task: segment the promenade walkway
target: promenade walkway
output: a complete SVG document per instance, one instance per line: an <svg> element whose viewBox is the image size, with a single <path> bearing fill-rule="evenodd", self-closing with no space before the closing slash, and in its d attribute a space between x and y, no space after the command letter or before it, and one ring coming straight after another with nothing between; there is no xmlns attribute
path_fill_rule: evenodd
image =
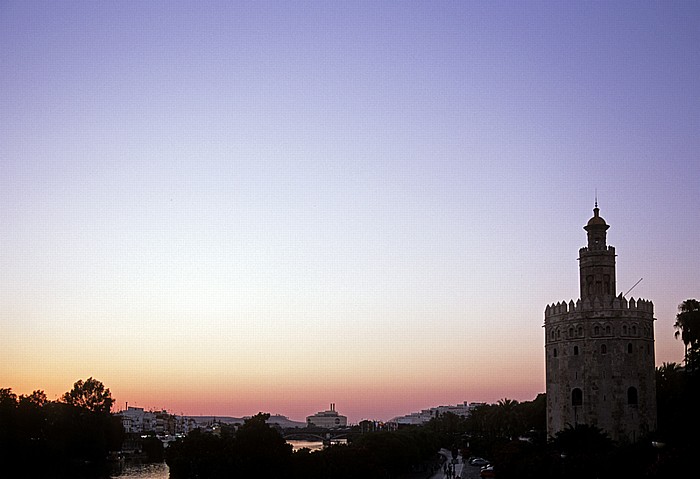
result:
<svg viewBox="0 0 700 479"><path fill-rule="evenodd" d="M444 468L442 468L435 474L430 479L461 479L464 466L461 455L458 455L456 464L452 464L452 455L450 451L446 449L442 449L438 452L442 455L445 456L447 465L451 466L452 474L449 473L449 471L446 473Z"/></svg>
<svg viewBox="0 0 700 479"><path fill-rule="evenodd" d="M429 479L481 479L480 474L481 467L472 466L465 462L462 456L458 454L457 462L454 466L454 474L450 476L451 475L446 474L442 468ZM452 456L450 451L446 449L443 449L439 451L441 455L446 456L447 462L451 464L452 460Z"/></svg>

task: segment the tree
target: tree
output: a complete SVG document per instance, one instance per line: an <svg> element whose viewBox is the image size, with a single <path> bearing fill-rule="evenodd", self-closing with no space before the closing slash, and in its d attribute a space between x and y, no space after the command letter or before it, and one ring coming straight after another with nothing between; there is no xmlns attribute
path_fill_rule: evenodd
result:
<svg viewBox="0 0 700 479"><path fill-rule="evenodd" d="M19 398L19 404L21 405L37 407L43 407L48 401L46 394L43 390L35 390L29 395L21 395Z"/></svg>
<svg viewBox="0 0 700 479"><path fill-rule="evenodd" d="M64 403L89 410L96 413L102 413L109 414L114 401L111 396L110 390L104 387L103 383L91 377L84 382L79 379L74 385L72 390L64 394L61 399Z"/></svg>
<svg viewBox="0 0 700 479"><path fill-rule="evenodd" d="M584 424L579 424L575 426L569 426L556 434L552 443L554 450L558 452L562 461L561 466L562 476L568 478L585 478L596 477L600 471L605 471L614 452L614 443L604 431L597 427Z"/></svg>
<svg viewBox="0 0 700 479"><path fill-rule="evenodd" d="M688 393L688 381L685 373L678 363L663 363L662 367L656 368L656 386L658 425L657 430L664 439L675 437L685 436L689 417L689 402L693 400Z"/></svg>
<svg viewBox="0 0 700 479"><path fill-rule="evenodd" d="M546 394L540 392L534 400L519 403L519 408L524 427L529 434L536 433L543 436L546 432Z"/></svg>
<svg viewBox="0 0 700 479"><path fill-rule="evenodd" d="M11 388L0 388L0 408L4 408L11 409L15 408L17 404L17 394L13 393Z"/></svg>
<svg viewBox="0 0 700 479"><path fill-rule="evenodd" d="M177 441L166 449L166 460L170 469L170 478L183 478L198 477L204 479L217 479L221 478L258 476L265 477L283 477L289 469L292 456L292 446L286 442L276 429L271 428L266 422L269 418L269 414L260 413L248 419L234 434L232 429L223 428L219 436L195 430L182 440Z"/></svg>
<svg viewBox="0 0 700 479"><path fill-rule="evenodd" d="M680 338L683 342L685 347L685 360L686 366L695 366L688 363L691 356L696 360L700 349L700 302L695 299L687 299L678 306L678 312L674 326L676 330L674 335L676 339Z"/></svg>
<svg viewBox="0 0 700 479"><path fill-rule="evenodd" d="M48 477L105 477L108 470L108 452L119 448L123 440L121 421L109 413L112 403L111 394L100 382L90 378L87 382L78 381L72 390L64 395L61 401L49 401L43 390L36 390L30 394L17 396L9 388L0 389L0 462L3 472L9 477L43 478Z"/></svg>
<svg viewBox="0 0 700 479"><path fill-rule="evenodd" d="M264 413L259 413L244 422L236 432L234 450L236 454L237 469L244 475L259 473L266 477L279 477L286 469L292 454L292 446L286 442L276 429L271 428L266 422L271 415Z"/></svg>
<svg viewBox="0 0 700 479"><path fill-rule="evenodd" d="M509 438L522 431L523 427L522 428L523 421L518 409L519 401L504 398L499 400L492 411L495 426L501 436Z"/></svg>
<svg viewBox="0 0 700 479"><path fill-rule="evenodd" d="M0 460L3 464L15 455L17 428L17 395L12 392L11 388L0 388Z"/></svg>

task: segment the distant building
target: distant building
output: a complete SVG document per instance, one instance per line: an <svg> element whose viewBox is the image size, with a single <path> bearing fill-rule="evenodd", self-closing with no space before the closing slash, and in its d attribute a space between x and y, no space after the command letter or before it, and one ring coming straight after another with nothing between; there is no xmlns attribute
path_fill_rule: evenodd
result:
<svg viewBox="0 0 700 479"><path fill-rule="evenodd" d="M121 420L125 432L137 434L146 433L154 433L159 436L164 435L186 434L198 426L193 419L183 416L170 415L167 411L146 411L142 408L137 407L127 406L127 409L116 414Z"/></svg>
<svg viewBox="0 0 700 479"><path fill-rule="evenodd" d="M330 410L323 411L307 417L307 426L313 426L333 429L331 428L347 427L347 417L338 414L335 410L335 405L333 402L330 406Z"/></svg>
<svg viewBox="0 0 700 479"><path fill-rule="evenodd" d="M147 413L144 410L144 408L140 408L128 406L127 409L117 414L121 419L125 433L141 433L147 431L144 426Z"/></svg>
<svg viewBox="0 0 700 479"><path fill-rule="evenodd" d="M546 306L544 321L546 362L547 431L550 437L570 425L587 424L601 428L617 441L636 441L656 429L656 407L653 302L641 299L627 299L621 294L616 294L615 248L606 244L606 232L609 227L600 215L596 202L593 216L584 228L587 232L588 246L579 250L580 298L575 302L561 302Z"/></svg>
<svg viewBox="0 0 700 479"><path fill-rule="evenodd" d="M426 423L432 419L448 412L461 417L468 417L474 409L474 408L485 404L486 403L469 403L466 401L461 404L434 407L429 409L425 409L420 412L416 412L403 416L394 418L390 422L402 425L420 425Z"/></svg>
<svg viewBox="0 0 700 479"><path fill-rule="evenodd" d="M303 422L290 420L288 417L280 415L271 415L269 419L265 422L269 425L284 428L302 428L306 426L306 423Z"/></svg>

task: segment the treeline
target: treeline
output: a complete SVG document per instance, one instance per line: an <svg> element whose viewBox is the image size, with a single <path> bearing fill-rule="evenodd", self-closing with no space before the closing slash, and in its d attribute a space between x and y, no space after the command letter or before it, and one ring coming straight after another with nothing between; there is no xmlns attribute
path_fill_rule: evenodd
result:
<svg viewBox="0 0 700 479"><path fill-rule="evenodd" d="M89 377L85 382L81 380L75 383L73 389L67 392L57 401L49 401L43 391L38 390L28 395L17 395L7 388L0 389L0 469L10 477L72 478L79 477L94 477L107 473L109 451L119 450L123 439L123 429L119 420L110 413L113 402L110 391L99 381Z"/></svg>
<svg viewBox="0 0 700 479"><path fill-rule="evenodd" d="M634 444L616 444L600 428L584 425L570 427L552 437L546 437L546 396L540 393L533 401L521 402L505 399L489 405L479 406L466 419L446 412L422 426L413 426L391 432L371 432L359 435L349 445L338 445L314 452L303 450L294 452L277 431L266 424L267 415L260 414L250 419L236 431L233 427L223 427L219 436L197 431L170 446L165 454L173 479L209 479L257 476L281 479L426 478L437 465L436 452L441 448L460 451L464 457L484 456L494 464L499 479L520 478L617 478L621 477L666 478L694 468L694 453L700 445L696 435L700 421L700 410L694 400L700 390L700 370L687 370L673 364L657 368L658 431Z"/></svg>
<svg viewBox="0 0 700 479"><path fill-rule="evenodd" d="M404 473L419 470L427 471L437 459L439 443L430 431L417 428L403 431L370 433L360 436L349 445L336 445L314 453L305 448L294 453L278 431L265 424L270 415L261 413L247 420L237 431L232 427L223 426L219 435L194 431L185 438L171 445L166 452L166 461L169 466L172 479L198 478L207 479L242 477L296 478L313 479L332 478L337 479L372 478L383 479L397 477Z"/></svg>
<svg viewBox="0 0 700 479"><path fill-rule="evenodd" d="M520 403L508 399L477 408L469 419L446 413L432 419L424 426L410 426L394 431L379 431L357 435L348 445L336 445L314 452L303 449L295 453L278 432L266 424L269 415L261 413L246 421L237 431L232 427L223 426L219 435L195 431L172 445L165 452L172 479L186 479L190 478L211 479L256 476L284 479L303 479L405 478L427 478L439 467L441 458L437 453L442 447L454 452L462 450L463 454L491 452L494 446L522 435L542 435L545 428L545 396L540 394L534 401Z"/></svg>
<svg viewBox="0 0 700 479"><path fill-rule="evenodd" d="M628 477L656 479L679 476L697 468L695 454L700 448L700 409L697 404L700 391L700 366L689 361L690 367L682 367L676 363L665 364L656 370L657 407L658 419L657 430L633 444L613 442L607 434L598 428L585 425L570 427L552 437L546 437L546 398L541 394L532 402L523 403L507 400L477 408L470 417L461 421L463 436L467 443L462 445L465 455L476 455L488 458L495 466L499 479L518 478L611 478Z"/></svg>

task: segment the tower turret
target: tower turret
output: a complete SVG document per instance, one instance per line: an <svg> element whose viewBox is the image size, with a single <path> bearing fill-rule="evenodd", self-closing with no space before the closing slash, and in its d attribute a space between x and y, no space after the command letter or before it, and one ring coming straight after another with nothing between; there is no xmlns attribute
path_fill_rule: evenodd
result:
<svg viewBox="0 0 700 479"><path fill-rule="evenodd" d="M580 249L579 254L580 280L580 299L591 299L595 297L615 296L616 292L615 265L615 248L606 244L606 230L610 227L599 214L599 209L596 201L593 211L594 215L583 228L587 231L588 241L588 246Z"/></svg>

